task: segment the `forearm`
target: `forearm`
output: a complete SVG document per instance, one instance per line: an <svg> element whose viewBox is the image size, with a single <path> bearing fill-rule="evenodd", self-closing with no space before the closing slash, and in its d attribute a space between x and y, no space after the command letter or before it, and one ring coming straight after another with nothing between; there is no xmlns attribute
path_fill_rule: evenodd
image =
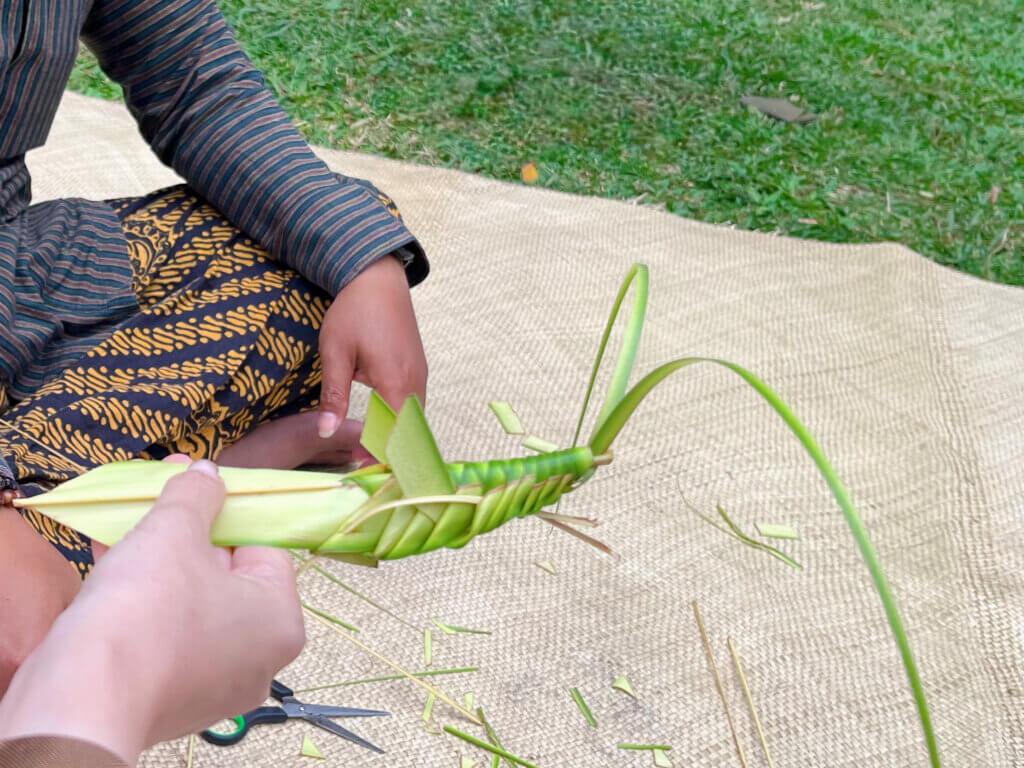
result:
<svg viewBox="0 0 1024 768"><path fill-rule="evenodd" d="M151 720L145 696L140 696L138 681L127 684L125 677L132 674L130 658L124 655L126 648L114 646L101 631L92 632L87 627L102 623L102 617L97 616L87 623L66 614L59 618L48 636L20 667L0 704L0 741L37 736L53 736L84 741L100 746L130 765L134 765L146 742Z"/></svg>

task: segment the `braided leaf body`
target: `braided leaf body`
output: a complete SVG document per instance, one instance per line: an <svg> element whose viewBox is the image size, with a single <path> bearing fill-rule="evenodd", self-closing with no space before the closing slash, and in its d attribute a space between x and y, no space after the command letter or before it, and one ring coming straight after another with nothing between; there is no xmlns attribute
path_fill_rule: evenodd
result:
<svg viewBox="0 0 1024 768"><path fill-rule="evenodd" d="M378 560L397 559L445 547L462 548L477 535L494 530L513 518L535 514L558 500L594 462L588 448L579 448L554 454L491 462L458 463L445 466L457 495L468 501L398 505L405 497L388 465L377 465L346 476L297 471L220 468L227 491L225 504L211 531L211 542L219 546L262 545L303 549L322 555L359 555ZM103 544L114 545L147 513L169 479L187 468L177 463L134 461L103 465L40 496L18 500L20 506L29 506Z"/></svg>

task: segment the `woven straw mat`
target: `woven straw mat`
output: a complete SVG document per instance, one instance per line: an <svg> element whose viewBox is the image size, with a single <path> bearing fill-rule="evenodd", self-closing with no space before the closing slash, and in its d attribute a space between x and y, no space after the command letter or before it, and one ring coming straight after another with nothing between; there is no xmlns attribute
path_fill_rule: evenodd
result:
<svg viewBox="0 0 1024 768"><path fill-rule="evenodd" d="M682 355L709 355L746 365L780 393L817 438L853 495L892 583L920 669L946 766L1024 766L1024 291L958 274L897 245L841 246L705 225L626 203L578 197L358 154L320 151L336 171L372 180L395 199L432 260L432 275L413 295L431 371L428 414L444 456L453 460L523 455L487 409L490 398L511 401L530 431L561 444L569 443L593 356L618 284L633 261L649 264L653 287L637 373ZM431 619L492 632L488 635L434 633L434 668L477 666L475 673L431 678L449 696L473 693L507 749L539 766L648 766L651 753L619 750L617 742L670 744L673 766L736 766L740 764L690 604L699 603L749 766L767 765L726 643L735 639L776 767L927 765L923 736L905 674L880 601L846 523L807 455L772 410L733 373L700 365L668 379L637 412L614 446L616 459L562 505L561 512L599 519L595 534L616 551L611 558L535 519L517 520L468 546L369 568L331 564L332 572L406 621L388 616L312 571L299 581L306 601L360 627L359 639L412 671L424 668L423 628ZM298 753L307 734L337 766L460 766L460 754L491 764L481 750L424 728L425 692L406 679L309 693L310 702L387 709L393 717L343 722L388 751L381 757L300 722L256 729L237 747L219 749L198 741L195 768L312 765ZM100 198L138 194L178 181L145 147L123 106L68 94L46 147L30 155L37 199L73 196ZM307 649L279 678L296 689L392 673L391 669L316 622L309 622ZM806 567L799 572L702 522L720 504L748 532L759 521L791 524L802 538L780 545ZM145 768L183 767L188 740L158 745L142 758ZM438 702L432 720L483 737L485 732ZM598 721L589 727L569 694L579 688ZM635 700L610 687L623 674L637 691Z"/></svg>

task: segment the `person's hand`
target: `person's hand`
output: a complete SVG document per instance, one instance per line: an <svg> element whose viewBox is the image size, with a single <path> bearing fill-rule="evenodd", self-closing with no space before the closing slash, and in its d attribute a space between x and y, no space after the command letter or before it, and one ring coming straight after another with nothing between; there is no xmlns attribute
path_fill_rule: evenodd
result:
<svg viewBox="0 0 1024 768"><path fill-rule="evenodd" d="M361 273L338 294L325 316L320 335L320 350L323 367L323 375L318 432L322 438L330 437L342 424L347 414L352 382L356 381L375 389L395 410L399 409L408 395L417 394L424 402L427 376L427 366L404 269L397 258L388 256L375 262Z"/></svg>
<svg viewBox="0 0 1024 768"><path fill-rule="evenodd" d="M285 551L245 546L232 552L210 545L209 530L223 504L225 491L214 465L202 460L171 480L150 513L98 563L76 599L58 619L44 641L21 666L0 706L0 738L44 734L69 736L100 744L132 764L143 749L157 742L200 730L224 718L255 707L266 699L273 675L298 655L304 643L304 626L292 567Z"/></svg>
<svg viewBox="0 0 1024 768"><path fill-rule="evenodd" d="M292 415L261 425L257 429L221 451L217 458L219 465L227 467L275 468L290 469L306 464L328 464L338 466L352 463L360 465L374 459L360 443L364 423L354 420L345 420L332 437L326 440L317 437L317 421L320 415L316 410Z"/></svg>

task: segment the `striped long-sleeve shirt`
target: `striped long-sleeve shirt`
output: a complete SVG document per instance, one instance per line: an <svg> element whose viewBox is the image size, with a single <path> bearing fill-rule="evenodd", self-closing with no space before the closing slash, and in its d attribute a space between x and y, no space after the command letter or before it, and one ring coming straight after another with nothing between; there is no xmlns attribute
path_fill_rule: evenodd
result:
<svg viewBox="0 0 1024 768"><path fill-rule="evenodd" d="M141 132L156 154L233 222L277 258L334 295L372 261L394 251L405 257L410 284L424 279L428 268L422 249L401 221L388 210L387 198L365 181L336 176L313 154L239 46L213 0L0 0L0 382L14 398L38 384L35 378L80 354L101 332L137 311L125 242L115 215L104 203L72 199L30 206L30 181L23 154L44 143L82 40L95 52L105 72L120 85Z"/></svg>

